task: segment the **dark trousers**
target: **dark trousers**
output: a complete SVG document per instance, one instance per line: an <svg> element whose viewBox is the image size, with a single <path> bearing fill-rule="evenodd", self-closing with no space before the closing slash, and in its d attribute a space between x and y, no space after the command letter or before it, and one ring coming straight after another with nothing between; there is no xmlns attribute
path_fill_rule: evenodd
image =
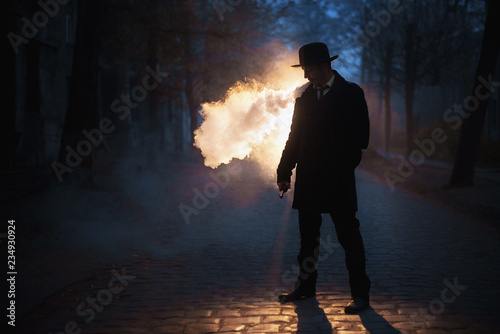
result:
<svg viewBox="0 0 500 334"><path fill-rule="evenodd" d="M345 252L345 261L349 276L351 295L355 296L368 298L371 283L365 271L365 253L363 241L359 229L359 222L354 212L332 212L330 215L334 223L338 240ZM321 213L302 210L299 210L299 222L301 241L298 259L300 271L296 286L308 290L315 290L315 286L317 277L316 263L319 255L320 237L320 229L322 221Z"/></svg>

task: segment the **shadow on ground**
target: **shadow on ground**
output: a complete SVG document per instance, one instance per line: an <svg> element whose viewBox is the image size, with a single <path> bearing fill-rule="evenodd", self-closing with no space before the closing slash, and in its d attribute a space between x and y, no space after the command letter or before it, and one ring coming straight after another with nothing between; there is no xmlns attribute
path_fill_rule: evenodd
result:
<svg viewBox="0 0 500 334"><path fill-rule="evenodd" d="M292 302L296 305L295 312L298 318L297 329L297 334L304 334L308 333L321 334L331 334L334 328L336 328L335 325L330 322L324 310L320 306L318 300L315 298L308 298ZM380 315L371 307L359 314L362 323L368 333L375 334L400 334L402 333L392 326Z"/></svg>
<svg viewBox="0 0 500 334"><path fill-rule="evenodd" d="M299 300L293 302L296 306L295 312L296 312L298 317L297 332L298 334L303 333L316 333L320 334L327 333L332 334L332 326L327 317L323 309L319 305L318 301L315 296L314 298L310 298Z"/></svg>
<svg viewBox="0 0 500 334"><path fill-rule="evenodd" d="M372 334L401 334L401 332L388 323L381 315L377 314L373 308L369 306L369 308L365 310L359 314L361 321L363 325L368 332Z"/></svg>

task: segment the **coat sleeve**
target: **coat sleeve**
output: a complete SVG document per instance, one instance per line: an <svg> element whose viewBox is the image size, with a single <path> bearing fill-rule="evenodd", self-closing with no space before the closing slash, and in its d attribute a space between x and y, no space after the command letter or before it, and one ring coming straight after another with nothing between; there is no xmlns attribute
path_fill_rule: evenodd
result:
<svg viewBox="0 0 500 334"><path fill-rule="evenodd" d="M351 102L352 108L352 117L350 126L352 127L354 136L353 135L352 141L354 148L359 150L367 148L369 143L370 130L369 117L367 105L364 93L361 87L354 85L353 94L353 98Z"/></svg>
<svg viewBox="0 0 500 334"><path fill-rule="evenodd" d="M299 146L300 136L300 128L299 113L300 96L296 101L293 114L291 128L285 147L282 153L281 159L277 171L277 182L290 182L291 180L292 171L295 167L298 161Z"/></svg>
<svg viewBox="0 0 500 334"><path fill-rule="evenodd" d="M347 114L345 125L345 134L347 137L342 148L342 164L344 168L351 169L355 168L360 163L361 157L361 150L368 147L370 132L369 115L364 93L361 87L355 84L350 84L351 92L349 95L348 107L349 111Z"/></svg>

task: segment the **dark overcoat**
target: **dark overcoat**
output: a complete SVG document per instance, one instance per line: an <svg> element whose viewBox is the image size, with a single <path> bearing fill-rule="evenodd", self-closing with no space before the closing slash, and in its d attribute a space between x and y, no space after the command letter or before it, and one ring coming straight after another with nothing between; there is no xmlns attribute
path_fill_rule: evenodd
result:
<svg viewBox="0 0 500 334"><path fill-rule="evenodd" d="M318 101L317 92L310 84L300 97L296 99L291 128L277 171L279 182L291 180L292 171L296 166L296 178L292 208L319 211L325 213L341 210L357 211L357 201L354 171L361 159L361 150L367 148L369 139L369 117L363 90L358 85L346 81L337 71L333 71L335 76L333 84L329 91Z"/></svg>

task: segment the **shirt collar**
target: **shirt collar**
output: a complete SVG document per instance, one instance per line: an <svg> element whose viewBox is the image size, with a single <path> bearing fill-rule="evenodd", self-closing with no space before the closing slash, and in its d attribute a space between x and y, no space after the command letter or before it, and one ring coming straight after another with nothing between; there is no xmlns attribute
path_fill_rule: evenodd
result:
<svg viewBox="0 0 500 334"><path fill-rule="evenodd" d="M327 85L330 89L331 88L333 84L335 78L335 74L333 74L331 79L329 80L325 86Z"/></svg>
<svg viewBox="0 0 500 334"><path fill-rule="evenodd" d="M319 90L324 88L324 87L328 86L328 89L327 90L331 88L333 84L335 78L335 74L333 73L332 72L332 76L331 79L324 85L326 86L320 87L312 87L316 90Z"/></svg>

